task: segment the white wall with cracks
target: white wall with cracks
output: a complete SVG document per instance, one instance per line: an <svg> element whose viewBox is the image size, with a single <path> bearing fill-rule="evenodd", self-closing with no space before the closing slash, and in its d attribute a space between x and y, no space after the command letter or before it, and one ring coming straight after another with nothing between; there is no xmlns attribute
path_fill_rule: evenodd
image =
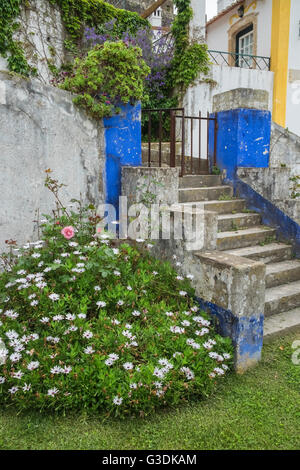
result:
<svg viewBox="0 0 300 470"><path fill-rule="evenodd" d="M0 227L0 252L5 246L5 240L13 239L21 243L37 238L37 227L33 222L41 214L50 212L54 207L54 197L44 185L46 169L50 168L53 172L53 177L66 185L62 192L62 200L67 205L72 198L81 199L85 203L99 204L104 202L105 186L105 149L104 130L102 122L92 120L83 112L73 105L71 94L53 87L41 84L39 81L22 79L5 72L0 72Z"/></svg>

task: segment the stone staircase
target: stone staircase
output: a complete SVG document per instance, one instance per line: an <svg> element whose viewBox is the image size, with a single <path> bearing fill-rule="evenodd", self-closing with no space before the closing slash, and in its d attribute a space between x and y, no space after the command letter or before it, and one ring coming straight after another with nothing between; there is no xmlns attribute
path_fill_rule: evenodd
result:
<svg viewBox="0 0 300 470"><path fill-rule="evenodd" d="M267 340L276 335L280 335L289 330L300 328L300 260L294 259L291 245L281 243L276 240L276 230L261 224L261 215L247 210L245 199L233 198L233 188L222 184L221 176L209 175L193 175L180 178L179 197L179 203L196 205L203 202L206 210L217 212L218 216L218 229L217 246L220 251L230 254L266 263L265 321L264 330L264 339Z"/></svg>

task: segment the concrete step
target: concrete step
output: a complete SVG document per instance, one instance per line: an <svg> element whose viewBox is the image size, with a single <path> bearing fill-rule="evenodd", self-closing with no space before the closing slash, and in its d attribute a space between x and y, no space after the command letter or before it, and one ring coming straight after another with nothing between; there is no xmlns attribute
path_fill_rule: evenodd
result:
<svg viewBox="0 0 300 470"><path fill-rule="evenodd" d="M179 189L179 202L185 203L188 202L196 202L218 200L222 196L230 198L233 196L233 188L230 186L224 186L219 186L205 187L195 188L191 188Z"/></svg>
<svg viewBox="0 0 300 470"><path fill-rule="evenodd" d="M258 245L239 249L228 250L228 253L238 256L244 257L255 260L264 262L265 264L288 260L292 258L292 246L280 243L272 243L262 246Z"/></svg>
<svg viewBox="0 0 300 470"><path fill-rule="evenodd" d="M266 289L265 300L265 317L274 315L300 307L300 279L298 281Z"/></svg>
<svg viewBox="0 0 300 470"><path fill-rule="evenodd" d="M266 318L264 324L264 343L269 341L276 337L281 336L291 331L300 331L300 308L298 308L285 312Z"/></svg>
<svg viewBox="0 0 300 470"><path fill-rule="evenodd" d="M222 177L219 175L201 175L203 176L195 175L190 175L179 178L179 189L190 188L210 187L217 186L221 186L222 184Z"/></svg>
<svg viewBox="0 0 300 470"><path fill-rule="evenodd" d="M228 214L233 212L240 212L244 210L246 205L245 200L243 199L231 199L233 200L223 201L217 201L219 200L212 201L208 201L204 203L205 210L217 212L219 214Z"/></svg>
<svg viewBox="0 0 300 470"><path fill-rule="evenodd" d="M276 230L267 227L259 226L257 227L253 227L249 229L239 230L235 232L231 231L218 233L217 240L217 248L220 250L229 250L235 248L240 248L257 245L258 244L265 241L268 237L274 237L276 234Z"/></svg>
<svg viewBox="0 0 300 470"><path fill-rule="evenodd" d="M292 260L284 261L277 263L268 264L266 270L266 287L269 288L279 286L283 284L300 280L300 260Z"/></svg>
<svg viewBox="0 0 300 470"><path fill-rule="evenodd" d="M248 228L259 225L261 222L261 218L260 214L252 213L239 213L235 214L223 214L218 216L218 229L223 232L224 231L230 231L236 228Z"/></svg>

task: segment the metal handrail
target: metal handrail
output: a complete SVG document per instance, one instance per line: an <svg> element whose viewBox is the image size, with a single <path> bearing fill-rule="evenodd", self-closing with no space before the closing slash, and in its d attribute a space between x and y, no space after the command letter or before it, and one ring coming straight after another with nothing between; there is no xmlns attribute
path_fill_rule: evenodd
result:
<svg viewBox="0 0 300 470"><path fill-rule="evenodd" d="M167 141L170 147L170 158L168 163L171 168L176 166L176 146L177 142L176 133L176 129L181 129L181 150L180 161L181 171L180 175L193 174L198 159L198 169L200 173L203 163L209 169L209 153L210 131L210 124L214 121L214 135L213 164L216 165L217 136L218 124L216 117L211 117L208 111L206 117L199 112L199 116L192 116L186 115L184 108L169 108L151 109L147 108L142 110L143 114L148 116L148 138L147 142L148 150L148 154L147 163L148 167L152 166L151 154L152 148L152 120L153 114L158 114L158 166L162 167L163 124L164 118L163 114L166 113L170 118L170 132L168 136ZM206 139L207 146L206 155L202 155L202 122L207 134ZM190 157L186 157L186 143L189 139L187 134L190 134ZM199 144L198 155L195 155L194 146L194 138L195 134ZM186 160L190 160L190 168L187 169ZM197 121L196 129L194 132L194 125ZM178 121L179 127L175 126ZM198 128L198 138L196 133Z"/></svg>
<svg viewBox="0 0 300 470"><path fill-rule="evenodd" d="M271 59L270 57L255 55L237 53L233 52L229 52L213 50L207 50L208 54L213 60L216 65L223 65L219 63L219 57L223 58L222 59L222 63L226 63L226 65L240 67L238 61L241 57L250 69L256 68L260 70L266 70L270 71L271 63ZM234 64L230 63L229 58L234 59Z"/></svg>

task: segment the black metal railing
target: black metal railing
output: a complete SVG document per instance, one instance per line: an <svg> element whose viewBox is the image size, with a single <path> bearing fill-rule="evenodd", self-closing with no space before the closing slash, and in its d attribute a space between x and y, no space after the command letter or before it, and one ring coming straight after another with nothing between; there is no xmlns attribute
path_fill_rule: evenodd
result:
<svg viewBox="0 0 300 470"><path fill-rule="evenodd" d="M271 63L271 58L269 57L259 56L246 54L242 54L230 52L226 52L213 50L207 50L208 54L213 64L220 65L225 65L233 67L237 67L262 70L266 71L270 71Z"/></svg>
<svg viewBox="0 0 300 470"><path fill-rule="evenodd" d="M208 173L211 166L216 164L217 134L218 127L216 118L210 116L209 112L203 117L200 111L198 116L190 116L186 115L184 108L173 108L169 109L164 108L160 109L143 109L143 118L147 117L147 135L144 134L144 158L143 163L149 167L161 166L180 167L181 171L180 175ZM213 147L211 150L210 145L213 134ZM167 121L167 127L164 125ZM211 164L208 163L211 158ZM213 127L209 126L213 123Z"/></svg>

